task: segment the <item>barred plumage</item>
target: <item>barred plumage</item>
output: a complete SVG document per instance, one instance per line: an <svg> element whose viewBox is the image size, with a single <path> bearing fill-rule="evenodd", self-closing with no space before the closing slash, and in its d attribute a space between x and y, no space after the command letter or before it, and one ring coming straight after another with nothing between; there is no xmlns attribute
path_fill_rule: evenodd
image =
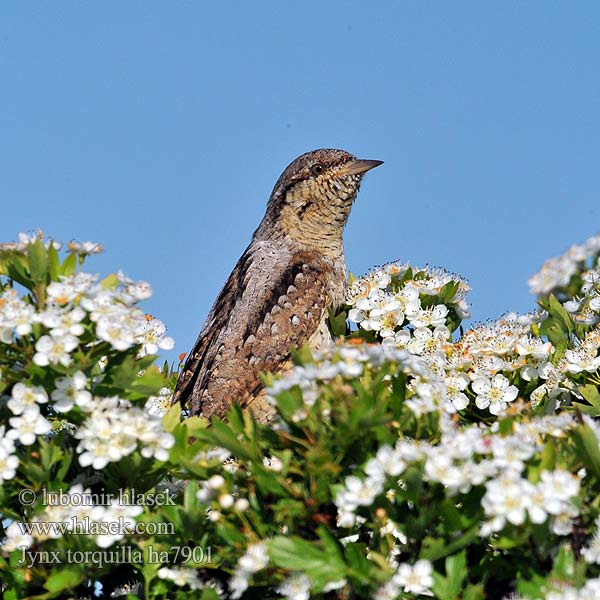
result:
<svg viewBox="0 0 600 600"><path fill-rule="evenodd" d="M382 162L361 160L342 150L322 149L302 155L289 165L278 180L269 200L265 215L246 250L239 260L216 300L180 375L173 402L181 402L194 414L223 416L233 402L251 410L261 421L269 418L270 408L265 401L259 373L280 371L288 367L291 349L322 338L328 309L334 308L343 302L346 286L346 280L342 233L364 173Z"/></svg>

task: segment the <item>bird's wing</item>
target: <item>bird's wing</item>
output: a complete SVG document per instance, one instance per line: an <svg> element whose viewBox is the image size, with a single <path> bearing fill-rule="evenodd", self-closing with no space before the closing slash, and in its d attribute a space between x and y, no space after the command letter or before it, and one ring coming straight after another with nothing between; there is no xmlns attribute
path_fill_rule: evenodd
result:
<svg viewBox="0 0 600 600"><path fill-rule="evenodd" d="M250 249L248 247L237 263L214 303L209 313L191 352L189 353L184 366L180 374L174 393L172 402L187 406L197 380L203 382L210 370L208 367L214 359L214 350L218 348L232 313L243 292L245 275L252 261Z"/></svg>
<svg viewBox="0 0 600 600"><path fill-rule="evenodd" d="M332 277L331 264L324 261L315 253L285 253L266 242L260 242L249 247L237 264L216 301L180 377L174 399L189 405L192 414L223 415L233 402L248 406L261 388L259 373L279 370L289 361L291 348L302 346L318 328L331 301L327 286Z"/></svg>

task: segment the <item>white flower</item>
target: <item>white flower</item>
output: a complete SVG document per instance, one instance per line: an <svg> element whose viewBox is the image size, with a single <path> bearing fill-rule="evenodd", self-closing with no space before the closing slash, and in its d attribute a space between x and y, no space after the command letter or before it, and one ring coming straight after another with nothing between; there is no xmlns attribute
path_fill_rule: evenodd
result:
<svg viewBox="0 0 600 600"><path fill-rule="evenodd" d="M383 338L382 345L392 345L401 348L406 348L411 339L411 334L409 330L402 329L394 333L394 335Z"/></svg>
<svg viewBox="0 0 600 600"><path fill-rule="evenodd" d="M148 427L145 433L140 438L144 445L141 450L141 455L147 458L154 457L156 460L166 462L169 458L169 450L174 446L175 440L174 436L162 429L162 425L160 420L155 420L155 427Z"/></svg>
<svg viewBox="0 0 600 600"><path fill-rule="evenodd" d="M19 297L14 289L6 289L0 296L0 329L5 330L1 338L7 343L11 342L13 328L17 335L21 336L29 334L32 330L32 325L35 319L35 311L33 307L25 302Z"/></svg>
<svg viewBox="0 0 600 600"><path fill-rule="evenodd" d="M582 550L582 554L586 562L592 564L600 564L600 532L596 531L596 532L586 546ZM596 524L598 527L598 520Z"/></svg>
<svg viewBox="0 0 600 600"><path fill-rule="evenodd" d="M446 305L440 304L431 308L421 309L415 314L410 317L410 322L416 327L431 327L444 326L449 311Z"/></svg>
<svg viewBox="0 0 600 600"><path fill-rule="evenodd" d="M161 417L168 412L172 403L172 394L170 388L164 387L159 390L159 395L149 397L144 408L150 415Z"/></svg>
<svg viewBox="0 0 600 600"><path fill-rule="evenodd" d="M280 472L283 467L282 461L278 458L274 456L270 457L264 457L263 462L264 466L268 469L276 472Z"/></svg>
<svg viewBox="0 0 600 600"><path fill-rule="evenodd" d="M430 561L426 560L418 560L413 566L406 563L401 563L396 573L391 580L406 593L410 593L418 595L433 595L431 588L433 585L433 569Z"/></svg>
<svg viewBox="0 0 600 600"><path fill-rule="evenodd" d="M489 481L486 485L486 493L481 503L486 515L490 516L496 520L496 531L503 526L505 519L514 525L520 525L525 521L526 515L526 510L529 505L529 493L530 483L509 472L495 480Z"/></svg>
<svg viewBox="0 0 600 600"><path fill-rule="evenodd" d="M101 548L106 548L112 545L116 541L121 540L128 531L133 531L136 523L134 518L143 512L143 507L135 504L121 504L115 499L104 511L101 517L97 520L101 523L107 524L105 530L100 529L101 533L96 536L96 544ZM119 523L119 528L111 527L110 523Z"/></svg>
<svg viewBox="0 0 600 600"><path fill-rule="evenodd" d="M578 373L584 371L591 373L597 371L600 366L600 356L592 355L590 351L583 349L577 350L567 350L565 353L565 358L567 361L567 370L572 373Z"/></svg>
<svg viewBox="0 0 600 600"><path fill-rule="evenodd" d="M54 403L53 408L59 412L68 412L75 405L85 409L90 406L92 399L91 393L85 389L87 385L87 378L83 372L77 371L72 377L58 377L55 382L56 389L51 393L51 397Z"/></svg>
<svg viewBox="0 0 600 600"><path fill-rule="evenodd" d="M79 273L69 277L62 277L60 282L51 282L48 286L46 290L48 296L51 301L59 305L64 305L71 302L90 289L93 284L97 280L96 276L85 273Z"/></svg>
<svg viewBox="0 0 600 600"><path fill-rule="evenodd" d="M370 478L381 481L385 480L386 475L397 476L401 474L406 469L406 464L402 459L400 452L388 445L384 445L378 449L376 456L368 461L364 468L365 472Z"/></svg>
<svg viewBox="0 0 600 600"><path fill-rule="evenodd" d="M492 439L492 444L493 462L496 467L507 472L521 473L525 467L525 461L529 459L535 453L535 442L529 437L515 435L506 437L494 436Z"/></svg>
<svg viewBox="0 0 600 600"><path fill-rule="evenodd" d="M112 398L94 398L88 417L75 433L75 437L81 440L76 450L80 453L79 462L82 466L92 465L96 469L102 469L109 462L115 462L132 453L140 443L141 454L146 457L152 456L163 461L168 459L168 451L174 443L173 435L164 431L159 417L153 417L141 408L133 407L126 401L114 397Z"/></svg>
<svg viewBox="0 0 600 600"><path fill-rule="evenodd" d="M548 515L547 512L547 499L546 495L539 485L537 486L531 485L527 486L528 500L528 508L527 508L531 522L536 524L540 524L546 521Z"/></svg>
<svg viewBox="0 0 600 600"><path fill-rule="evenodd" d="M133 304L147 299L152 296L152 289L150 283L142 280L138 281L135 281L124 275L120 270L117 274L119 280L125 289L123 296L124 301L129 304Z"/></svg>
<svg viewBox="0 0 600 600"><path fill-rule="evenodd" d="M241 512L244 512L249 509L250 505L248 500L245 498L239 498L235 501L234 505L234 509Z"/></svg>
<svg viewBox="0 0 600 600"><path fill-rule="evenodd" d="M546 261L539 272L530 278L528 282L532 293L536 295L545 295L557 288L564 287L568 284L572 276L577 270L577 263L568 256L563 256L551 259Z"/></svg>
<svg viewBox="0 0 600 600"><path fill-rule="evenodd" d="M85 317L86 314L84 310L79 307L75 307L71 311L64 313L57 319L57 323L50 331L51 335L58 336L68 334L79 336L83 334L84 328L81 322Z"/></svg>
<svg viewBox="0 0 600 600"><path fill-rule="evenodd" d="M518 388L510 383L508 379L502 374L496 374L491 380L486 377L478 377L472 384L473 391L477 394L476 400L476 404L480 409L484 409L488 407L490 412L496 416L506 409L507 403L515 400L518 395Z"/></svg>
<svg viewBox="0 0 600 600"><path fill-rule="evenodd" d="M338 493L335 503L339 506L368 506L372 504L376 496L380 494L382 490L382 484L378 479L367 478L364 480L354 476L348 476L345 481L345 489Z"/></svg>
<svg viewBox="0 0 600 600"><path fill-rule="evenodd" d="M213 490L217 490L223 487L226 482L224 478L220 475L213 475L207 480L206 484L208 488Z"/></svg>
<svg viewBox="0 0 600 600"><path fill-rule="evenodd" d="M356 522L357 518L353 511L353 509L349 510L345 510L342 508L338 508L338 512L337 516L336 521L337 526L343 528L349 528L354 527Z"/></svg>
<svg viewBox="0 0 600 600"><path fill-rule="evenodd" d="M31 547L34 541L32 535L22 532L21 528L22 524L18 522L14 521L5 529L6 538L2 541L2 549L6 552L10 552L13 550L27 548Z"/></svg>
<svg viewBox="0 0 600 600"><path fill-rule="evenodd" d="M7 403L8 408L16 415L21 415L26 409L33 408L39 413L38 404L44 404L49 400L44 388L37 386L28 386L20 382L14 385L12 390L11 397Z"/></svg>
<svg viewBox="0 0 600 600"><path fill-rule="evenodd" d="M50 364L60 364L64 366L68 366L72 363L72 359L69 354L72 351L78 346L78 340L74 335L66 335L53 337L48 335L43 336L36 342L36 353L33 358L33 362L39 366L46 366Z"/></svg>
<svg viewBox="0 0 600 600"><path fill-rule="evenodd" d="M418 289L410 284L406 286L396 294L396 298L400 304L401 310L405 313L406 317L410 320L421 310L421 303Z"/></svg>
<svg viewBox="0 0 600 600"><path fill-rule="evenodd" d="M577 313L581 307L582 303L581 301L572 300L565 302L563 305L566 310L570 313Z"/></svg>
<svg viewBox="0 0 600 600"><path fill-rule="evenodd" d="M529 355L538 360L547 360L553 349L551 342L545 342L539 338L528 336L522 336L516 344L516 350L520 356L529 356Z"/></svg>
<svg viewBox="0 0 600 600"><path fill-rule="evenodd" d="M184 587L183 586L188 585L193 590L198 590L203 589L204 586L199 578L197 570L185 567L171 567L173 568L163 567L158 570L157 574L160 579L167 579L173 581L178 586Z"/></svg>
<svg viewBox="0 0 600 600"><path fill-rule="evenodd" d="M462 373L453 373L445 378L447 396L454 410L450 409L449 412L464 410L468 406L469 402L468 397L463 392L469 384L469 380L466 374Z"/></svg>
<svg viewBox="0 0 600 600"><path fill-rule="evenodd" d="M123 351L131 347L135 344L135 331L126 323L126 319L124 315L117 313L116 314L98 319L96 327L96 335L102 340L109 342L116 350Z"/></svg>
<svg viewBox="0 0 600 600"><path fill-rule="evenodd" d="M166 327L163 322L155 318L151 318L141 327L136 340L137 344L142 344L140 355L152 354L156 354L159 348L165 350L173 350L175 343L173 338L166 336Z"/></svg>
<svg viewBox="0 0 600 600"><path fill-rule="evenodd" d="M32 445L35 441L37 435L43 435L51 431L51 424L39 413L39 409L30 407L23 412L22 416L9 418L9 422L12 428L7 432L6 436L10 439L18 439L24 445Z"/></svg>
<svg viewBox="0 0 600 600"><path fill-rule="evenodd" d="M571 535L573 531L573 518L579 514L577 510L572 504L565 504L563 512L554 516L551 522L550 529L554 534L564 536Z"/></svg>
<svg viewBox="0 0 600 600"><path fill-rule="evenodd" d="M0 484L4 481L10 480L15 476L19 463L19 459L8 451L8 450L4 445L0 445ZM0 434L3 433L3 428L0 428Z"/></svg>
<svg viewBox="0 0 600 600"><path fill-rule="evenodd" d="M431 480L441 482L443 485L452 489L457 489L465 485L466 481L464 475L458 467L454 465L454 462L451 456L440 448L441 451L434 451L428 458L425 467L425 473Z"/></svg>
<svg viewBox="0 0 600 600"><path fill-rule="evenodd" d="M68 242L68 249L73 252L84 255L100 254L103 250L102 244L90 241L79 242L75 241Z"/></svg>
<svg viewBox="0 0 600 600"><path fill-rule="evenodd" d="M254 573L265 568L268 564L269 560L267 550L266 542L258 542L248 546L246 552L239 560L238 567L247 573Z"/></svg>
<svg viewBox="0 0 600 600"><path fill-rule="evenodd" d="M295 574L290 576L281 584L275 590L281 595L291 600L309 600L310 596L310 579L304 574Z"/></svg>
<svg viewBox="0 0 600 600"><path fill-rule="evenodd" d="M554 515L559 515L565 511L569 500L579 494L580 484L579 478L565 470L556 470L552 471L542 471L540 481L538 486L545 497L546 503L545 503L547 512Z"/></svg>
<svg viewBox="0 0 600 600"><path fill-rule="evenodd" d="M440 326L433 331L427 327L419 327L414 330L412 340L406 344L406 349L415 354L430 354L439 350L447 338L449 333L446 327Z"/></svg>
<svg viewBox="0 0 600 600"><path fill-rule="evenodd" d="M245 572L241 571L242 572L236 572L232 578L229 581L228 585L231 592L231 596L232 600L237 600L241 597L248 587L248 576Z"/></svg>

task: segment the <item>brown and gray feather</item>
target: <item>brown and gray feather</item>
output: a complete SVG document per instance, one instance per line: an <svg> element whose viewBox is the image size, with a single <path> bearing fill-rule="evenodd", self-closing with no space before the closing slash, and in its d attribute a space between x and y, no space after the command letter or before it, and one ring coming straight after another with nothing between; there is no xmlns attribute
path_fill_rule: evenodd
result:
<svg viewBox="0 0 600 600"><path fill-rule="evenodd" d="M306 153L291 163L278 180L269 200L266 212L247 249L240 258L216 300L180 375L173 402L181 402L193 414L223 417L233 402L250 409L260 420L267 420L272 412L262 393L260 373L282 371L289 367L291 349L322 339L327 311L341 304L345 295L346 280L342 233L364 173L381 161L360 161L345 151L324 149Z"/></svg>

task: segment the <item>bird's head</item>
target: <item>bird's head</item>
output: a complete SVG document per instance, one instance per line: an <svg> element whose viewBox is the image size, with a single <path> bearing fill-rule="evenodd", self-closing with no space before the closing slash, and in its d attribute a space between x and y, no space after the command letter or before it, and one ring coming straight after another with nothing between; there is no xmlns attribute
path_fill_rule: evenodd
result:
<svg viewBox="0 0 600 600"><path fill-rule="evenodd" d="M324 244L341 242L342 233L364 174L371 169L382 164L382 161L358 159L346 151L334 149L319 149L304 154L296 159L287 167L278 180L271 195L263 223L269 227L276 223L284 230L285 234L303 245L320 249Z"/></svg>

